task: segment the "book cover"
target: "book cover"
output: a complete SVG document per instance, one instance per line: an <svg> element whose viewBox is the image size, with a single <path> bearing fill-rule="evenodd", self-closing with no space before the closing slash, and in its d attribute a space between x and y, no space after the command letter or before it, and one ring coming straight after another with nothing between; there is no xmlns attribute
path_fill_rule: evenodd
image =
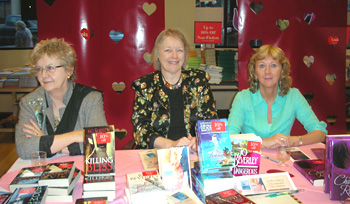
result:
<svg viewBox="0 0 350 204"><path fill-rule="evenodd" d="M235 176L254 175L259 173L260 164L261 150L262 139L254 134L236 134L234 135L230 135L231 139L232 149L233 154L234 162L232 170L232 174Z"/></svg>
<svg viewBox="0 0 350 204"><path fill-rule="evenodd" d="M156 170L152 171L147 171L132 173L127 174L126 177L128 190L128 194L127 195L129 199L130 203L142 203L153 202L155 203L156 201L161 202L166 202L166 192L161 180L160 176Z"/></svg>
<svg viewBox="0 0 350 204"><path fill-rule="evenodd" d="M149 150L143 151L139 153L145 172L146 171L154 170L158 170L159 169L158 164L157 151L155 149L151 149Z"/></svg>
<svg viewBox="0 0 350 204"><path fill-rule="evenodd" d="M200 165L201 171L204 172L224 170L228 170L232 168L233 164L232 152L232 148L229 131L228 133L227 119L214 119L210 120L201 120L197 121L196 128L196 134L198 154Z"/></svg>
<svg viewBox="0 0 350 204"><path fill-rule="evenodd" d="M293 164L293 165L309 182L315 186L322 186L324 185L325 165L325 160L319 159L313 159L309 160L305 160L295 161Z"/></svg>
<svg viewBox="0 0 350 204"><path fill-rule="evenodd" d="M59 162L47 164L44 171L41 176L39 181L39 185L44 186L42 185L53 186L67 187L70 185L75 168L75 164L74 161L69 161L67 162Z"/></svg>
<svg viewBox="0 0 350 204"><path fill-rule="evenodd" d="M38 186L39 184L39 180L42 174L45 169L45 167L25 167L24 169L23 167L12 181L9 186L10 191L13 192L14 192L15 189L21 187L31 187Z"/></svg>
<svg viewBox="0 0 350 204"><path fill-rule="evenodd" d="M203 204L203 203L196 195L191 189L180 189L180 190L168 193L167 196L167 203L170 204Z"/></svg>
<svg viewBox="0 0 350 204"><path fill-rule="evenodd" d="M164 186L167 191L173 191L178 190L184 188L191 188L191 179L190 164L189 149L186 145L181 147L173 147L161 149L157 150L159 169L159 174L162 180Z"/></svg>
<svg viewBox="0 0 350 204"><path fill-rule="evenodd" d="M115 132L113 124L108 126L90 127L84 128L85 133L84 144L84 169L85 175L101 174L107 175L115 173Z"/></svg>
<svg viewBox="0 0 350 204"><path fill-rule="evenodd" d="M335 139L330 142L330 162L331 166L330 181L330 190L329 194L330 196L330 200L341 200L343 201L350 197L350 182L349 184L350 176L350 139Z"/></svg>
<svg viewBox="0 0 350 204"><path fill-rule="evenodd" d="M80 198L76 200L75 204L107 204L108 202L107 197L103 197L99 196L100 197L88 198Z"/></svg>
<svg viewBox="0 0 350 204"><path fill-rule="evenodd" d="M83 186L83 190L86 191L106 190L115 190L115 176L113 175L100 175L102 176L95 175L91 176L85 175L84 177Z"/></svg>
<svg viewBox="0 0 350 204"><path fill-rule="evenodd" d="M0 204L5 204L7 200L8 200L11 195L11 193L9 192L0 192Z"/></svg>
<svg viewBox="0 0 350 204"><path fill-rule="evenodd" d="M29 187L17 188L10 197L7 202L7 204L11 204L24 203L38 204L45 203L47 195L47 186L38 186L34 187Z"/></svg>
<svg viewBox="0 0 350 204"><path fill-rule="evenodd" d="M325 160L325 150L326 152L325 148L311 148L312 151L315 155L317 159L320 159Z"/></svg>
<svg viewBox="0 0 350 204"><path fill-rule="evenodd" d="M66 196L70 194L75 187L81 176L81 171L79 169L75 169L73 175L70 185L68 187L50 186L48 188L48 196L60 196L58 195Z"/></svg>
<svg viewBox="0 0 350 204"><path fill-rule="evenodd" d="M296 162L294 161L305 160L312 159L309 156L300 149L297 147L293 147L291 148L290 157L291 161Z"/></svg>
<svg viewBox="0 0 350 204"><path fill-rule="evenodd" d="M235 190L234 189L230 189L228 190L222 191L217 193L206 196L206 203L209 204L218 204L222 203L239 204L254 204L256 203L252 201L246 197Z"/></svg>

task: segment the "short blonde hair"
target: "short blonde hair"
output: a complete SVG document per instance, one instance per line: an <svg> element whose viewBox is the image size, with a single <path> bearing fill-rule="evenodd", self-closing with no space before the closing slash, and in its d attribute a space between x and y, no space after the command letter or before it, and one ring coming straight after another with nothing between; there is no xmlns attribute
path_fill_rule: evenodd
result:
<svg viewBox="0 0 350 204"><path fill-rule="evenodd" d="M259 86L259 81L256 79L255 74L255 66L257 61L264 59L268 56L270 56L275 60L279 61L279 62L282 66L282 73L279 82L279 87L280 89L278 95L283 96L287 94L292 83L292 78L289 76L290 72L290 63L283 50L276 46L270 45L262 45L256 52L256 53L251 56L248 66L248 71L249 77L248 81L249 83L249 87L250 91L254 93L258 90Z"/></svg>
<svg viewBox="0 0 350 204"><path fill-rule="evenodd" d="M76 68L77 61L76 57L76 53L71 44L67 43L63 38L59 39L57 38L53 38L51 39L43 40L38 43L37 43L32 52L31 56L31 60L33 65L36 65L39 60L46 54L49 57L53 57L57 58L64 67L66 70L70 71L70 69L74 69L72 70L73 72L71 76L70 75L70 80L74 81L77 79Z"/></svg>
<svg viewBox="0 0 350 204"><path fill-rule="evenodd" d="M179 30L175 29L168 28L168 29L163 30L157 37L155 41L151 56L152 62L154 69L159 70L161 67L161 65L159 61L159 54L160 48L162 45L165 39L170 36L180 40L183 43L184 47L184 55L185 53L184 60L184 64L182 65L182 69L185 69L187 66L187 62L189 55L189 46L183 34Z"/></svg>

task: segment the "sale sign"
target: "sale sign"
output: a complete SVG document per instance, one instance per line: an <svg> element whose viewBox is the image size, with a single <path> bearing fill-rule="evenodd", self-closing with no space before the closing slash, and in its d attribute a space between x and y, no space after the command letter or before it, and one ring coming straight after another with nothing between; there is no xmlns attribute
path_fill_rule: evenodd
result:
<svg viewBox="0 0 350 204"><path fill-rule="evenodd" d="M195 38L194 42L197 43L222 43L222 22L195 22Z"/></svg>

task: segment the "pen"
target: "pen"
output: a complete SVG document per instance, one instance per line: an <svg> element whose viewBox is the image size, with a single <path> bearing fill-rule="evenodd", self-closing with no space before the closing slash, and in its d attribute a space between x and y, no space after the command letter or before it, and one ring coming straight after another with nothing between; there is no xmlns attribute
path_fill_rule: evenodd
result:
<svg viewBox="0 0 350 204"><path fill-rule="evenodd" d="M291 194L301 192L305 190L302 189L298 189L300 190L293 190L280 192L272 194L266 195L266 197L278 197L276 196Z"/></svg>
<svg viewBox="0 0 350 204"><path fill-rule="evenodd" d="M279 163L279 160L269 157L265 155L260 154L262 155L261 156L272 161Z"/></svg>

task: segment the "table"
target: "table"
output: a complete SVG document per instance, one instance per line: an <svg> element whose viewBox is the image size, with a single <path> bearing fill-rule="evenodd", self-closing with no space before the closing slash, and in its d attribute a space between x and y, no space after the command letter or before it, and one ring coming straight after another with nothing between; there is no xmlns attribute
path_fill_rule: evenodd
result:
<svg viewBox="0 0 350 204"><path fill-rule="evenodd" d="M289 167L277 167L277 163L267 159L261 158L260 174L267 173L268 170L273 169L277 169L289 172L295 176L292 179L297 187L305 190L306 191L294 194L299 200L305 204L310 204L341 203L338 201L333 201L329 200L329 194L324 194L322 186L314 186L300 173L293 167L293 164L290 160L288 163ZM112 202L108 202L115 204L125 204L124 195L124 190L126 186L126 174L143 171L142 163L138 153L145 150L118 150L115 152L116 166L116 173L115 177L116 183L116 199ZM18 159L4 176L0 180L0 187L8 191L8 187L10 183L22 167L30 166L30 161L26 160ZM83 156L77 156L57 155L54 157L49 159L48 162L71 161L75 161L77 169L83 169ZM324 144L318 143L320 144L306 145L299 148L312 158L316 158L310 148L324 147ZM75 198L80 198L82 194L82 183L83 179L81 178L77 185L77 188L75 192ZM275 158L275 154L274 150L263 149L262 152L265 155L270 156ZM191 155L191 160L196 159L197 155Z"/></svg>

